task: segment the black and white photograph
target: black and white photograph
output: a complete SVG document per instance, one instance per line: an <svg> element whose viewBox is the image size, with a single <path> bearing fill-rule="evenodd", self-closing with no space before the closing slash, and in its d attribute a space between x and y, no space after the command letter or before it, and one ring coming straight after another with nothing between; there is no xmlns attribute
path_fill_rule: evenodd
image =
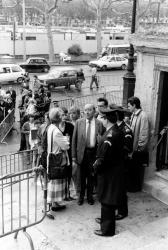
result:
<svg viewBox="0 0 168 250"><path fill-rule="evenodd" d="M0 250L7 250L168 250L168 245L168 0L0 0Z"/></svg>

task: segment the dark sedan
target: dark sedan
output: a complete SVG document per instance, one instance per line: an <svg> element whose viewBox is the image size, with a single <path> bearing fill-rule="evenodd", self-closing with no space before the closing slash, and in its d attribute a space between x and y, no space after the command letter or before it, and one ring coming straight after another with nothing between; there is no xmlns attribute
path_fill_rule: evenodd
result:
<svg viewBox="0 0 168 250"><path fill-rule="evenodd" d="M20 68L21 66L24 70L25 69L26 72L46 72L47 74L48 70L49 72L50 66L45 58L34 57L32 58L28 58L26 62L27 63L24 63L20 64Z"/></svg>

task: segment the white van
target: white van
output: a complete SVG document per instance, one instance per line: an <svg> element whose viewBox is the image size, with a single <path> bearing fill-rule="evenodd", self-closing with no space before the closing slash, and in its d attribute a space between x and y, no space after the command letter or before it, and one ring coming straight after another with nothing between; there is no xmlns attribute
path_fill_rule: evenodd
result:
<svg viewBox="0 0 168 250"><path fill-rule="evenodd" d="M25 70L20 67L19 65L15 64L0 64L0 84L4 84L6 83L13 82L22 83L25 77Z"/></svg>

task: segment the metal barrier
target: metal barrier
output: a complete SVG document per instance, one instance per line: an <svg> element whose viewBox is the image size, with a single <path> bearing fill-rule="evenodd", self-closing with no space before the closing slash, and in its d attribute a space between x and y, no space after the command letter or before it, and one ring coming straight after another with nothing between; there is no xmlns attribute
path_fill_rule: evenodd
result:
<svg viewBox="0 0 168 250"><path fill-rule="evenodd" d="M43 221L46 215L47 207L47 181L46 172L43 172L43 177L44 183L43 188L43 192L40 192L40 187L38 184L38 180L37 176L42 173L40 168L38 174L31 169L24 170L18 166L14 166L20 163L17 160L14 165L10 168L6 168L7 174L1 174L5 171L1 169L4 167L1 163L0 189L0 238L15 233L14 238L16 239L18 235L19 231L24 231L23 232L28 239L32 250L34 250L33 242L31 236L27 233L26 229L35 225ZM15 158L13 153L12 155L6 156L6 159L9 159L9 163L13 159L20 158L17 156ZM25 153L30 153L31 156L32 151ZM2 160L5 156L1 156ZM8 164L10 167L10 163ZM23 152L20 153L23 154Z"/></svg>
<svg viewBox="0 0 168 250"><path fill-rule="evenodd" d="M73 98L69 98L56 101L54 101L51 103L51 107L54 107L56 104L56 106L65 107L68 109L72 106L74 105L78 107L82 111L83 111L85 104L89 103L93 103L95 106L97 103L97 99L100 97L106 97L109 102L110 103L114 103L118 105L122 105L122 91L120 90L113 90L113 91L98 93L82 96L77 97Z"/></svg>
<svg viewBox="0 0 168 250"><path fill-rule="evenodd" d="M15 115L15 109L13 109L4 119L0 124L0 143L3 143L4 140L12 128L15 120L14 113Z"/></svg>

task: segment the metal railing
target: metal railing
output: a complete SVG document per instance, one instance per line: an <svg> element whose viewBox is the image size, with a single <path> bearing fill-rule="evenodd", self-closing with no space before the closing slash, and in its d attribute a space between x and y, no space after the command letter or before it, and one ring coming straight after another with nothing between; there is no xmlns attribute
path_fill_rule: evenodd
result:
<svg viewBox="0 0 168 250"><path fill-rule="evenodd" d="M73 98L73 97L65 99L55 101L53 100L50 107L58 106L62 107L66 107L68 109L72 106L77 106L82 111L83 111L85 104L89 103L93 103L95 106L97 103L97 99L100 97L108 98L106 99L110 102L108 103L114 103L118 105L122 105L122 91L120 90L113 90L113 91L98 93L91 94L83 96L81 96Z"/></svg>
<svg viewBox="0 0 168 250"><path fill-rule="evenodd" d="M14 117L15 111L15 109L13 109L3 120L0 124L0 143L3 143L4 140L12 128L15 120L15 115Z"/></svg>
<svg viewBox="0 0 168 250"><path fill-rule="evenodd" d="M15 233L14 238L16 239L18 235L19 231L24 231L23 232L28 239L32 250L34 250L33 242L31 236L26 232L27 228L31 227L43 221L46 215L47 207L47 179L46 172L39 169L39 172L34 172L31 163L31 169L23 170L23 168L15 165L19 164L19 161L17 160L13 166L10 166L11 159L15 159L19 159L19 157L14 157L14 154L8 156L1 156L1 160L4 157L9 160L8 164L5 164L9 167L5 167L6 174L4 174L3 165L1 165L0 184L0 238ZM41 188L38 182L38 175L43 175L43 179L44 183L43 188L43 192L41 192ZM30 154L33 152L29 152ZM23 154L23 152L20 153Z"/></svg>

